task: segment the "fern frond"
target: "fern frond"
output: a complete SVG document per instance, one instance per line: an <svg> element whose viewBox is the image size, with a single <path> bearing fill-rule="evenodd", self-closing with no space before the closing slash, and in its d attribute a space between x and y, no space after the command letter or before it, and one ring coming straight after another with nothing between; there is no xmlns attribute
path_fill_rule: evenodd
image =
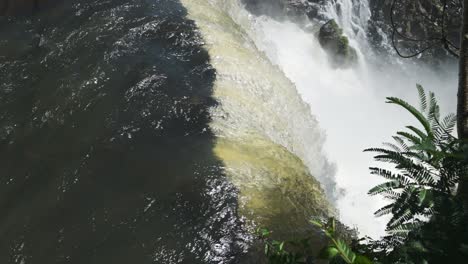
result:
<svg viewBox="0 0 468 264"><path fill-rule="evenodd" d="M395 212L394 215L387 225L387 231L391 230L397 226L400 225L413 218L415 214L411 209L407 208L404 208L406 209L400 211L396 214Z"/></svg>
<svg viewBox="0 0 468 264"><path fill-rule="evenodd" d="M370 170L372 175L377 175L390 180L398 181L403 184L408 184L412 182L403 175L397 174L392 173L391 171L380 168L375 167L371 167Z"/></svg>
<svg viewBox="0 0 468 264"><path fill-rule="evenodd" d="M385 190L387 191L383 191L380 195L387 199L396 201L397 200L401 197L401 193L396 192L392 190Z"/></svg>
<svg viewBox="0 0 468 264"><path fill-rule="evenodd" d="M415 108L405 101L399 98L393 97L388 97L387 99L387 103L389 103L396 104L401 106L407 110L419 121L426 131L428 135L432 134L432 129L430 124L423 114Z"/></svg>
<svg viewBox="0 0 468 264"><path fill-rule="evenodd" d="M404 171L406 172L404 175L409 178L413 179L414 181L420 185L427 186L431 186L431 187L435 185L436 181L434 177L435 175L426 169L425 169L421 167L417 166L413 168L409 168Z"/></svg>
<svg viewBox="0 0 468 264"><path fill-rule="evenodd" d="M401 149L396 145L392 143L386 142L384 142L383 145L391 149L396 152L400 152L403 150Z"/></svg>
<svg viewBox="0 0 468 264"><path fill-rule="evenodd" d="M443 119L438 125L439 128L438 131L441 135L439 140L446 141L450 139L456 139L450 134L452 134L455 128L457 120L455 114L451 113L443 118Z"/></svg>
<svg viewBox="0 0 468 264"><path fill-rule="evenodd" d="M403 136L404 137L410 142L414 144L419 144L421 141L421 139L414 135L407 132L406 132L401 131L397 132L397 135Z"/></svg>
<svg viewBox="0 0 468 264"><path fill-rule="evenodd" d="M398 180L394 180L392 181L386 182L378 185L369 190L368 193L370 195L376 195L388 190L392 190L399 189L403 188L403 184Z"/></svg>
<svg viewBox="0 0 468 264"><path fill-rule="evenodd" d="M439 120L440 116L440 108L435 97L435 95L433 92L429 92L429 109L428 113L427 118L429 121Z"/></svg>
<svg viewBox="0 0 468 264"><path fill-rule="evenodd" d="M420 221L416 221L414 222L398 225L387 230L388 233L394 235L396 234L401 235L406 235L410 232L414 230L419 229L423 224L424 223Z"/></svg>
<svg viewBox="0 0 468 264"><path fill-rule="evenodd" d="M416 84L417 89L418 91L420 102L420 104L421 112L425 112L427 108L427 101L425 92L423 88L420 84Z"/></svg>
<svg viewBox="0 0 468 264"><path fill-rule="evenodd" d="M374 212L374 214L377 218L378 217L389 214L391 213L393 206L393 204L388 204L390 205L387 205L381 208Z"/></svg>
<svg viewBox="0 0 468 264"><path fill-rule="evenodd" d="M421 139L422 140L426 140L424 139L428 138L428 134L427 136L424 132L417 128L413 126L407 126L405 127L409 129L418 135Z"/></svg>

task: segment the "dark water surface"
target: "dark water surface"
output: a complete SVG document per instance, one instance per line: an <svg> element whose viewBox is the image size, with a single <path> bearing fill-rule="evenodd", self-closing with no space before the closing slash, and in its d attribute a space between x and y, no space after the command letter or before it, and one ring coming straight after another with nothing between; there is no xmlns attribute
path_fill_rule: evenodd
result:
<svg viewBox="0 0 468 264"><path fill-rule="evenodd" d="M212 153L214 137L209 128L209 108L216 103L211 96L215 73L193 22L185 18L186 11L177 0L68 0L58 7L33 17L0 18L0 263L231 263L245 248L246 238L242 222L237 215L236 189L226 181L221 169L223 165Z"/></svg>

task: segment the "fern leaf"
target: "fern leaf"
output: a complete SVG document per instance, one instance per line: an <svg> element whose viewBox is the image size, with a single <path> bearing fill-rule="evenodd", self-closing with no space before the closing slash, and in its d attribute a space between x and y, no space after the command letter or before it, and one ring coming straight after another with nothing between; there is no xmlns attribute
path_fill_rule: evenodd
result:
<svg viewBox="0 0 468 264"><path fill-rule="evenodd" d="M417 89L418 91L420 102L420 104L421 112L425 112L427 108L427 101L425 92L423 88L420 84L416 84Z"/></svg>
<svg viewBox="0 0 468 264"><path fill-rule="evenodd" d="M398 225L391 228L386 231L390 234L396 235L394 234L402 235L406 235L410 232L419 228L423 225L423 222L417 221L409 223Z"/></svg>
<svg viewBox="0 0 468 264"><path fill-rule="evenodd" d="M378 185L369 190L368 193L370 195L376 195L388 190L392 190L404 188L401 182L397 180L393 180L393 181L386 182Z"/></svg>
<svg viewBox="0 0 468 264"><path fill-rule="evenodd" d="M383 144L383 145L390 148L394 151L397 152L401 152L402 150L401 148L396 145L392 143L386 142L384 143Z"/></svg>
<svg viewBox="0 0 468 264"><path fill-rule="evenodd" d="M419 111L411 105L405 101L399 98L393 97L388 97L387 99L387 103L389 103L396 104L401 106L410 112L419 121L426 131L428 135L432 134L432 129L430 124L424 115Z"/></svg>
<svg viewBox="0 0 468 264"><path fill-rule="evenodd" d="M412 131L418 135L421 139L422 140L426 140L424 139L428 138L428 134L427 136L424 132L417 128L413 126L407 126L406 128L410 129Z"/></svg>
<svg viewBox="0 0 468 264"><path fill-rule="evenodd" d="M388 204L390 205L387 205L381 208L374 212L374 214L377 218L378 217L385 215L390 214L392 210L393 204Z"/></svg>
<svg viewBox="0 0 468 264"><path fill-rule="evenodd" d="M398 149L401 149L407 152L409 151L409 148L405 141L401 138L397 136L393 136L392 138L402 147Z"/></svg>
<svg viewBox="0 0 468 264"><path fill-rule="evenodd" d="M399 135L405 137L408 141L413 143L414 144L419 144L421 141L421 139L414 135L407 132L404 132L400 131L396 133Z"/></svg>
<svg viewBox="0 0 468 264"><path fill-rule="evenodd" d="M435 97L435 93L431 92L429 94L429 109L428 113L427 118L429 121L439 120L440 116L440 108Z"/></svg>

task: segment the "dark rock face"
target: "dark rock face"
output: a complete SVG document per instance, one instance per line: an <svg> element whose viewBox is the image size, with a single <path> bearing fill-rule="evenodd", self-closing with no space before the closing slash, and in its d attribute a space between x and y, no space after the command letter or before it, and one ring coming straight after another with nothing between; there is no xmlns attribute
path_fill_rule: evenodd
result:
<svg viewBox="0 0 468 264"><path fill-rule="evenodd" d="M252 13L258 15L268 15L277 18L287 18L291 20L296 20L300 18L307 18L313 20L321 17L319 10L321 6L329 0L263 0L242 0L248 10Z"/></svg>
<svg viewBox="0 0 468 264"><path fill-rule="evenodd" d="M458 46L461 21L461 6L460 1L448 1L444 16L440 1L430 0L398 1L386 0L369 0L369 6L371 14L367 29L367 38L374 50L385 54L389 52L391 42L392 30L390 16L393 2L395 3L393 17L397 30L395 44L403 55L409 55L414 54L430 46L421 56L422 60L437 64L437 61L445 61L449 56L440 40L444 34L451 44ZM319 23L324 23L329 19L322 11L323 6L332 0L241 0L250 12L256 15L269 15L279 20L286 19L300 23L309 20ZM444 25L445 30L441 32L440 25ZM356 4L360 0L352 0Z"/></svg>
<svg viewBox="0 0 468 264"><path fill-rule="evenodd" d="M347 37L343 35L343 31L334 20L330 20L321 27L318 36L318 40L321 45L327 52L329 56L333 66L339 68L345 68L351 66L357 62L357 55L356 50L349 45L349 41Z"/></svg>
<svg viewBox="0 0 468 264"><path fill-rule="evenodd" d="M0 0L0 15L3 16L26 15L30 15L39 10L47 7L51 5L60 1L61 0Z"/></svg>
<svg viewBox="0 0 468 264"><path fill-rule="evenodd" d="M443 15L443 10L441 2L432 0L397 1L394 3L390 0L370 0L370 7L372 15L368 35L371 42L376 46L381 42L381 35L377 32L380 28L390 39L392 34L392 26L391 22L392 4L394 4L393 9L393 19L395 27L398 31L395 35L395 44L403 55L407 55L414 54L429 46L434 46L422 54L422 57L432 60L445 58L448 55L440 41L443 35L452 43L458 46L460 33L461 19L461 6L459 1L447 1L447 5L445 9L445 15ZM444 31L441 30L441 25L444 25Z"/></svg>
<svg viewBox="0 0 468 264"><path fill-rule="evenodd" d="M278 19L286 19L298 22L310 20L319 23L325 23L320 29L318 36L319 42L328 54L332 65L337 68L346 68L354 65L357 61L357 53L355 49L349 45L349 41L347 37L343 35L343 31L334 20L326 21L330 18L326 18L321 10L328 0L243 0L243 2L251 13L258 15L268 15Z"/></svg>

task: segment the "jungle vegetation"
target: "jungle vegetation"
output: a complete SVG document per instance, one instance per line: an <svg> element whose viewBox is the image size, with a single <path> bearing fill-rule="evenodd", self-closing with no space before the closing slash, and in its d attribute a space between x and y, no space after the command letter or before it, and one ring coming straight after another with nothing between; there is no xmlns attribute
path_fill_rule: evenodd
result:
<svg viewBox="0 0 468 264"><path fill-rule="evenodd" d="M265 240L265 253L271 263L314 263L314 259L326 259L333 263L379 263L383 264L398 263L414 264L435 263L465 263L468 258L468 217L463 207L463 200L457 193L459 181L468 171L468 141L457 138L454 134L457 118L454 113L441 117L440 108L435 96L432 92L426 93L421 86L417 85L420 102L419 109L401 99L394 97L388 97L387 102L404 108L417 120L418 124L397 132L391 143L383 143L384 147L367 149L364 151L375 153L375 160L391 166L392 170L376 167L370 168L370 173L384 178L385 182L371 189L368 194L373 196L380 195L390 202L375 212L375 216L391 215L386 227L388 235L376 241L368 237L350 239L341 236L336 230L336 223L334 219L311 220L311 223L319 227L331 243L319 252L311 253L307 251L307 239L302 241L277 241L269 239L271 232L267 230L259 230L259 236Z"/></svg>

